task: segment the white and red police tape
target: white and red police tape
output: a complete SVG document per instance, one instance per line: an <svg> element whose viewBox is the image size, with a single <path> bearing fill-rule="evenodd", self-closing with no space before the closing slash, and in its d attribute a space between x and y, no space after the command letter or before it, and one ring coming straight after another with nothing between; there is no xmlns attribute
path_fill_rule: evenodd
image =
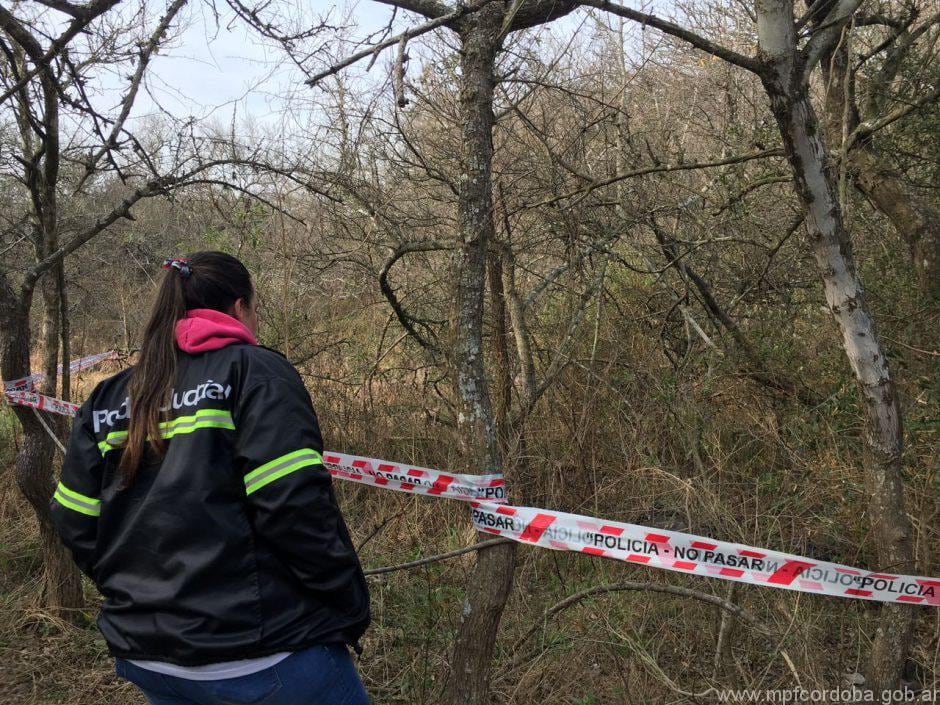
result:
<svg viewBox="0 0 940 705"><path fill-rule="evenodd" d="M32 408L74 417L79 409L79 405L30 391L6 391L4 395L8 403Z"/></svg>
<svg viewBox="0 0 940 705"><path fill-rule="evenodd" d="M4 395L8 403L75 417L79 405L64 401L35 392L35 386L46 377L41 373L34 373L20 379L9 381L4 381ZM112 350L73 360L69 365L70 372L76 372L88 369L108 360L113 360L117 358L117 352ZM60 375L63 369L61 364L58 368Z"/></svg>
<svg viewBox="0 0 940 705"><path fill-rule="evenodd" d="M694 535L537 508L511 506L485 502L471 502L472 521L478 530L549 549L575 552L685 573L783 589L867 600L939 606L940 602L940 579L871 572L843 565Z"/></svg>
<svg viewBox="0 0 940 705"><path fill-rule="evenodd" d="M327 451L322 454L325 468L337 479L408 493L461 500L470 503L472 522L478 530L520 542L555 550L569 551L679 572L757 585L838 597L916 605L940 606L940 578L872 572L840 564L677 532L537 508L506 505L504 476L447 473L434 469ZM74 417L79 405L25 390L5 392L7 402ZM104 353L75 363L97 358L91 365L111 357L114 353Z"/></svg>
<svg viewBox="0 0 940 705"><path fill-rule="evenodd" d="M77 359L72 361L69 366L70 372L76 372L90 368L107 360L113 360L117 358L117 351L111 350ZM40 373L34 373L25 377L15 380L4 382L4 392L30 392L34 390L36 385L44 378L44 374ZM62 364L57 368L60 375L62 372Z"/></svg>
<svg viewBox="0 0 940 705"><path fill-rule="evenodd" d="M468 501L483 500L495 503L505 502L505 483L502 475L477 475L446 473L433 469L350 455L325 450L323 454L324 465L334 477L363 484L410 493Z"/></svg>

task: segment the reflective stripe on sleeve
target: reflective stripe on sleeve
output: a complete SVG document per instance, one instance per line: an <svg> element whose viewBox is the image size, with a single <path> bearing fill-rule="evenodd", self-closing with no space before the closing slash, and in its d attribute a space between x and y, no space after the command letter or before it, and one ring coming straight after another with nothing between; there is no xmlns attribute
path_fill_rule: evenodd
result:
<svg viewBox="0 0 940 705"><path fill-rule="evenodd" d="M83 514L94 517L100 516L100 509L101 501L81 494L70 489L60 482L54 494L54 499L64 507Z"/></svg>
<svg viewBox="0 0 940 705"><path fill-rule="evenodd" d="M228 410L216 409L202 409L189 416L182 416L160 424L162 438L169 439L175 436L188 434L200 429L215 428L229 430L236 430L231 414ZM103 456L109 451L120 448L127 439L128 431L112 431L97 445Z"/></svg>
<svg viewBox="0 0 940 705"><path fill-rule="evenodd" d="M102 455L105 455L108 451L117 449L122 446L128 435L128 431L114 431L107 434L106 438L97 444Z"/></svg>
<svg viewBox="0 0 940 705"><path fill-rule="evenodd" d="M320 453L314 449L304 448L276 458L248 473L244 478L246 489L246 494L250 494L268 484L300 469L308 466L322 464L322 458Z"/></svg>

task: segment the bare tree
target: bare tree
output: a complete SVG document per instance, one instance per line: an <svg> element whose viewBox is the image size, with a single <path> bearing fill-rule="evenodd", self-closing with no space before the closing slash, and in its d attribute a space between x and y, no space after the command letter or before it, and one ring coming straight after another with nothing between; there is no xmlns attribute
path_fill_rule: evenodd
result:
<svg viewBox="0 0 940 705"><path fill-rule="evenodd" d="M507 33L534 26L570 12L575 4L566 2L514 3L507 8L501 3L480 3L473 14L435 2L397 2L388 3L426 16L430 23L441 22L456 32L461 44L461 75L460 98L462 146L461 172L458 178L458 218L457 251L454 267L455 295L451 321L451 352L459 410L458 420L466 446L468 464L483 473L501 469L503 461L484 368L482 320L485 285L486 252L495 235L492 190L494 65ZM474 577L467 587L460 625L452 653L451 669L444 695L447 702L480 705L488 700L490 667L499 622L511 589L515 558L515 546L500 545L478 554Z"/></svg>
<svg viewBox="0 0 940 705"><path fill-rule="evenodd" d="M75 6L63 2L63 11L73 18L66 30L46 48L41 45L42 31L0 7L0 28L3 32L5 98L14 98L13 111L20 138L22 181L30 197L31 211L21 222L34 246L36 264L25 274L17 292L5 272L0 273L0 329L3 333L2 370L4 379L15 379L28 373L30 344L29 317L35 285L46 274L43 290L44 312L44 391L54 393L59 346L60 308L64 278L59 238L58 185L60 170L60 101L64 92L64 66L55 64L71 39L111 8L115 2L100 2L89 6ZM24 430L24 442L17 459L17 481L24 494L33 506L39 519L46 576L46 602L52 609L76 607L82 603L81 588L77 571L54 534L47 506L52 495L51 468L53 445L36 419L22 408L17 413Z"/></svg>
<svg viewBox="0 0 940 705"><path fill-rule="evenodd" d="M866 420L865 446L866 451L865 474L873 532L876 539L880 570L910 572L913 568L911 529L904 509L901 472L902 454L901 413L893 381L867 305L853 256L851 241L842 219L836 175L809 92L809 76L822 58L836 47L843 30L860 6L861 0L848 0L831 4L815 3L809 12L825 10L825 17L801 46L799 30L807 24L807 16L795 18L792 0L760 0L755 6L758 39L757 57L749 57L669 21L604 0L590 0L583 3L651 26L758 76L767 94L805 212L809 242L830 310L841 334L846 355L854 374ZM869 659L866 687L878 692L895 686L910 648L914 617L912 609L894 605L884 607Z"/></svg>
<svg viewBox="0 0 940 705"><path fill-rule="evenodd" d="M154 134L142 142L128 126L132 108L144 81L151 58L164 44L186 1L174 0L160 18L150 18L142 5L142 16L149 20L143 29L116 11L113 0L81 5L66 2L44 3L53 9L35 11L34 6L0 7L0 78L4 87L0 110L16 124L20 152L4 165L5 179L14 186L20 213L7 215L12 224L3 235L12 241L0 277L0 370L6 381L25 377L30 371L31 312L36 286L41 286L43 306L42 346L44 378L41 391L55 394L60 349L66 371L69 337L64 269L65 259L108 229L134 219L132 210L139 202L197 184L248 191L246 175L270 169L292 179L290 168L275 167L261 143L246 149L231 135L205 134L190 124L175 125L165 140ZM46 606L71 618L83 603L79 574L55 535L47 507L54 491L53 442L36 415L26 408L14 408L24 434L16 462L16 482L36 513L42 542ZM91 89L95 78L117 66L130 71L130 81L114 111L101 111ZM63 15L69 19L60 35L51 33ZM69 395L67 375L61 387L64 397ZM24 255L22 245L31 245L32 252Z"/></svg>
<svg viewBox="0 0 940 705"><path fill-rule="evenodd" d="M386 4L422 15L427 22L356 54L311 77L312 84L388 47L399 46L398 63L402 64L407 41L442 26L452 30L459 39L461 75L460 92L461 159L457 181L457 247L453 266L454 296L450 319L449 357L458 404L458 423L468 466L484 473L501 469L503 460L484 367L483 320L487 251L494 239L494 222L492 188L494 66L507 34L545 23L573 11L576 3L565 1L514 2L508 5L490 0L481 0L469 5L450 6L435 0L380 0ZM499 622L512 586L515 546L503 544L479 553L473 580L468 584L445 692L447 703L483 704L488 699L490 664ZM405 84L401 76L396 83Z"/></svg>

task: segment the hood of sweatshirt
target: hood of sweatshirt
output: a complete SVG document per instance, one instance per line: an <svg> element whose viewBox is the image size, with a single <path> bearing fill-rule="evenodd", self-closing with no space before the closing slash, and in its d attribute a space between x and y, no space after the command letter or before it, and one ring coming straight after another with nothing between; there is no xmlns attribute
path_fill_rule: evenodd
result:
<svg viewBox="0 0 940 705"><path fill-rule="evenodd" d="M255 337L247 327L235 318L219 311L208 309L192 309L187 311L185 316L176 322L175 331L176 342L179 348L188 354L198 354L223 348L231 344L242 343L257 345Z"/></svg>

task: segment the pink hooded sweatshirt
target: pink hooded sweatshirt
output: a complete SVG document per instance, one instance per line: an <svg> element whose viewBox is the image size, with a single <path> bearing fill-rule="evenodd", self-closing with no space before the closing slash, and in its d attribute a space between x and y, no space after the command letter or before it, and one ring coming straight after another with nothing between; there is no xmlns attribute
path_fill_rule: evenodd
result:
<svg viewBox="0 0 940 705"><path fill-rule="evenodd" d="M187 311L185 316L176 322L175 331L176 341L179 348L188 354L198 354L223 348L230 344L243 342L252 345L258 345L255 337L247 327L235 318L219 311L208 309L192 309Z"/></svg>

